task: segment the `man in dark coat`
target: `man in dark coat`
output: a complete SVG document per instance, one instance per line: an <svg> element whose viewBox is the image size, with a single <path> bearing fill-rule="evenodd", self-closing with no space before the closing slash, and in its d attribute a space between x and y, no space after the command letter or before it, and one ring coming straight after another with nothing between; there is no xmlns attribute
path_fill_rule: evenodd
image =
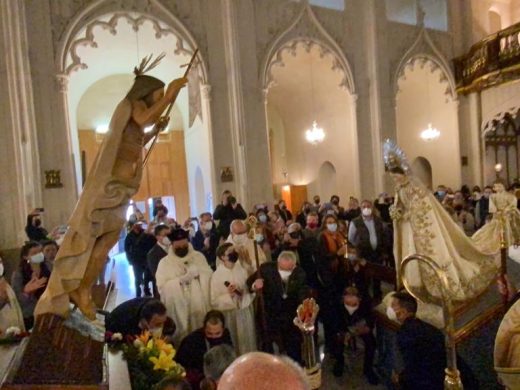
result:
<svg viewBox="0 0 520 390"><path fill-rule="evenodd" d="M208 264L214 271L216 268L216 250L219 243L219 239L215 225L212 220L212 215L208 212L200 215L199 229L192 240L192 244L194 249L205 255Z"/></svg>
<svg viewBox="0 0 520 390"><path fill-rule="evenodd" d="M394 293L391 305L386 312L391 320L398 321L401 325L397 333L397 344L404 363L404 370L398 374L398 380L401 390L444 390L444 382L445 370L447 366L444 336L440 330L416 317L417 307L417 300L409 294L404 292ZM469 368L460 357L457 357L458 368L461 374L464 389L478 389L478 385Z"/></svg>
<svg viewBox="0 0 520 390"><path fill-rule="evenodd" d="M173 321L166 313L166 307L157 299L145 297L131 299L119 305L106 316L105 325L107 331L113 333L120 333L124 336L128 335L133 336L140 335L143 331L148 330L155 336L170 337L174 334L176 327Z"/></svg>
<svg viewBox="0 0 520 390"><path fill-rule="evenodd" d="M147 259L147 265L150 276L152 280L153 288L153 293L154 297L159 298L159 294L156 283L155 275L157 271L158 265L161 259L167 256L169 247L171 243L167 235L170 234L171 230L169 226L163 224L157 225L154 229L154 234L156 241L155 245L151 248L146 257Z"/></svg>
<svg viewBox="0 0 520 390"><path fill-rule="evenodd" d="M265 352L273 353L273 342L277 344L280 352L285 353L297 362L301 362L301 334L293 322L298 305L309 295L309 289L305 282L306 276L302 268L298 267L294 252L288 251L282 251L278 257L277 262L270 262L262 264L258 273L252 274L246 283L252 291L262 291L264 301L266 333Z"/></svg>
<svg viewBox="0 0 520 390"><path fill-rule="evenodd" d="M225 344L232 346L232 341L229 331L225 327L225 321L224 316L220 311L212 310L207 313L204 319L203 326L189 334L182 340L176 355L176 361L186 369L187 379L195 389L199 389L199 384L204 377L204 373L203 369L204 363L204 354L210 349L215 346Z"/></svg>

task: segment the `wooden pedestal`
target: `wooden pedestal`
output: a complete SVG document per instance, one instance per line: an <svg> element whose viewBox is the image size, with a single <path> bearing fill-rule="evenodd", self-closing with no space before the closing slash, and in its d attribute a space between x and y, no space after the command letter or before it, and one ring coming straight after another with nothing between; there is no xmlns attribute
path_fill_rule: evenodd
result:
<svg viewBox="0 0 520 390"><path fill-rule="evenodd" d="M69 328L63 325L64 319L54 315L44 315L39 317L31 335L28 339L24 340L11 364L1 389L12 390L30 390L95 389L108 390L107 365L107 353L104 343L92 339L81 334L77 330Z"/></svg>

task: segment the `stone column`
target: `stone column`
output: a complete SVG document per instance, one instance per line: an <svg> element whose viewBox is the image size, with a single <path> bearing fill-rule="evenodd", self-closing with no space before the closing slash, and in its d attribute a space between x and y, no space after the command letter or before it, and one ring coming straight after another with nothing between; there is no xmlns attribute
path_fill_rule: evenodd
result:
<svg viewBox="0 0 520 390"><path fill-rule="evenodd" d="M27 239L24 230L27 213L37 207L42 207L42 195L41 191L42 181L40 176L39 153L37 142L30 63L28 59L28 45L24 1L0 0L0 29L1 33L0 48L0 88L4 95L3 103L0 107L0 121L3 127L0 133L0 222L0 248L14 248L19 246Z"/></svg>
<svg viewBox="0 0 520 390"><path fill-rule="evenodd" d="M243 102L243 89L240 68L240 55L238 39L236 7L233 0L222 0L222 18L224 37L224 50L226 67L228 74L228 96L230 127L232 138L232 151L235 168L235 179L237 183L236 189L239 202L247 205L249 196L248 190L245 143L245 117Z"/></svg>
<svg viewBox="0 0 520 390"><path fill-rule="evenodd" d="M213 130L211 114L211 93L212 89L211 85L207 84L200 85L201 93L201 109L202 113L203 123L207 130L208 139L209 145L209 156L210 172L207 173L210 175L210 180L211 186L210 191L210 195L212 199L212 203L215 207L215 202L219 202L219 198L217 195L217 184L215 178L215 168L214 164L215 160L215 156L213 144Z"/></svg>

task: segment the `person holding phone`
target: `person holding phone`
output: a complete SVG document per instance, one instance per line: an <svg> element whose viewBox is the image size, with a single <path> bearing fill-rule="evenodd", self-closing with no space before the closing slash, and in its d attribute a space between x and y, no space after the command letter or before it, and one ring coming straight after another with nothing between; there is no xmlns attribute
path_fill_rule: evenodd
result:
<svg viewBox="0 0 520 390"><path fill-rule="evenodd" d="M229 190L223 191L221 204L217 206L213 214L213 219L219 221L217 229L218 237L225 240L229 236L230 232L230 227L232 220L239 219L243 220L247 218L247 215L240 203L238 203L236 199Z"/></svg>
<svg viewBox="0 0 520 390"><path fill-rule="evenodd" d="M42 208L35 208L27 217L27 223L25 229L25 231L29 240L38 242L40 241L47 240L48 235L48 231L42 226L42 222L41 215L45 210Z"/></svg>

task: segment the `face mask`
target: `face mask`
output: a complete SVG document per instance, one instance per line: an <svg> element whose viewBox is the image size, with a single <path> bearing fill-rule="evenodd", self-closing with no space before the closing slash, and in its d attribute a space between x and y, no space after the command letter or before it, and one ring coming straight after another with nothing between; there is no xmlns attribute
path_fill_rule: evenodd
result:
<svg viewBox="0 0 520 390"><path fill-rule="evenodd" d="M261 214L259 217L259 221L263 223L266 223L267 221L267 216L265 214Z"/></svg>
<svg viewBox="0 0 520 390"><path fill-rule="evenodd" d="M311 208L309 207L305 207L304 210L305 213L309 213L311 210Z"/></svg>
<svg viewBox="0 0 520 390"><path fill-rule="evenodd" d="M259 234L255 234L255 239L257 243L262 243L260 242L264 241L264 237L263 234L257 233Z"/></svg>
<svg viewBox="0 0 520 390"><path fill-rule="evenodd" d="M333 201L332 199L332 204L337 205L339 204L339 200L335 199Z"/></svg>
<svg viewBox="0 0 520 390"><path fill-rule="evenodd" d="M223 344L223 338L221 337L217 338L206 338L210 346L210 348Z"/></svg>
<svg viewBox="0 0 520 390"><path fill-rule="evenodd" d="M348 258L350 261L354 261L357 260L357 255L355 254L348 254Z"/></svg>
<svg viewBox="0 0 520 390"><path fill-rule="evenodd" d="M0 263L0 276L1 278L4 274L4 268L3 263Z"/></svg>
<svg viewBox="0 0 520 390"><path fill-rule="evenodd" d="M191 240L195 235L196 233L194 228L190 227L189 230L189 236Z"/></svg>
<svg viewBox="0 0 520 390"><path fill-rule="evenodd" d="M334 215L335 214L334 210L329 210L325 213L328 215Z"/></svg>
<svg viewBox="0 0 520 390"><path fill-rule="evenodd" d="M37 227L41 226L41 221L40 219L36 219L34 222L35 226Z"/></svg>
<svg viewBox="0 0 520 390"><path fill-rule="evenodd" d="M438 196L441 197L445 197L443 196L447 193L444 191L437 191Z"/></svg>
<svg viewBox="0 0 520 390"><path fill-rule="evenodd" d="M233 242L237 245L244 245L247 241L247 234L245 233L241 234L238 234L233 237Z"/></svg>
<svg viewBox="0 0 520 390"><path fill-rule="evenodd" d="M163 329L162 325L161 327L150 328L149 331L153 338L158 338L162 337Z"/></svg>
<svg viewBox="0 0 520 390"><path fill-rule="evenodd" d="M278 273L279 271L280 276L283 281L287 281L292 273L292 271L279 270Z"/></svg>
<svg viewBox="0 0 520 390"><path fill-rule="evenodd" d="M318 223L316 222L310 222L306 225L311 229L314 229L318 227Z"/></svg>
<svg viewBox="0 0 520 390"><path fill-rule="evenodd" d="M386 310L387 317L391 320L393 321L397 321L397 316L394 309L390 306L388 306Z"/></svg>
<svg viewBox="0 0 520 390"><path fill-rule="evenodd" d="M367 217L372 215L372 210L369 208L363 208L362 211L363 216Z"/></svg>
<svg viewBox="0 0 520 390"><path fill-rule="evenodd" d="M301 237L300 232L293 232L288 235L293 239L299 239Z"/></svg>
<svg viewBox="0 0 520 390"><path fill-rule="evenodd" d="M238 253L233 251L228 254L228 259L229 261L234 263L237 262L238 258Z"/></svg>
<svg viewBox="0 0 520 390"><path fill-rule="evenodd" d="M161 243L165 246L170 246L171 244L171 243L170 239L166 236L164 236L161 241Z"/></svg>
<svg viewBox="0 0 520 390"><path fill-rule="evenodd" d="M358 306L352 306L345 304L344 306L348 313L351 315L358 309Z"/></svg>
<svg viewBox="0 0 520 390"><path fill-rule="evenodd" d="M204 229L208 231L212 229L213 227L213 222L211 221L209 221L204 224Z"/></svg>
<svg viewBox="0 0 520 390"><path fill-rule="evenodd" d="M319 204L320 203L320 199L315 199L314 202L315 204Z"/></svg>
<svg viewBox="0 0 520 390"><path fill-rule="evenodd" d="M188 253L189 249L186 245L185 247L179 247L174 249L174 253L179 257L185 257Z"/></svg>
<svg viewBox="0 0 520 390"><path fill-rule="evenodd" d="M330 223L332 224L327 224L327 229L331 232L333 233L336 232L337 228L337 224L335 223Z"/></svg>
<svg viewBox="0 0 520 390"><path fill-rule="evenodd" d="M44 260L44 256L42 252L39 253L34 255L30 257L30 259L31 263L35 264L39 264L43 262Z"/></svg>

